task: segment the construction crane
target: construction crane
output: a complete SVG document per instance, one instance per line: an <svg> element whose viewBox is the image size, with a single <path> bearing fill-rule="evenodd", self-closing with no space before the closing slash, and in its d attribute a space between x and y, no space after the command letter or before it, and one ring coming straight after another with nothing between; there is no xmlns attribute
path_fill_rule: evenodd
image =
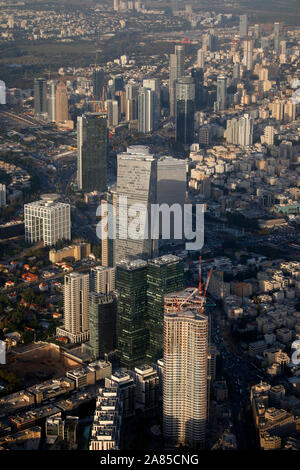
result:
<svg viewBox="0 0 300 470"><path fill-rule="evenodd" d="M182 303L177 304L177 311L181 311L183 306L186 304L198 293L200 297L200 300L195 302L195 303L199 303L201 314L203 311L203 306L206 299L207 291L208 287L211 277L213 269L213 268L210 269L207 278L205 286L204 288L204 282L203 284L202 281L202 259L200 255L199 260L199 283L197 288L193 289L193 290L188 297L181 302ZM202 294L203 286L204 290L203 295Z"/></svg>

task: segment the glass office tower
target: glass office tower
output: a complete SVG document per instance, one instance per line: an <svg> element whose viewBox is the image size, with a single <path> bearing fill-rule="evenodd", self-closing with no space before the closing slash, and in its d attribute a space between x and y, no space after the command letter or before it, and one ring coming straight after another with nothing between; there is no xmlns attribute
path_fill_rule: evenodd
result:
<svg viewBox="0 0 300 470"><path fill-rule="evenodd" d="M176 142L180 143L184 145L191 145L194 141L194 123L195 101L195 88L194 79L191 77L184 77L177 80L176 89Z"/></svg>
<svg viewBox="0 0 300 470"><path fill-rule="evenodd" d="M147 312L147 262L140 260L136 260L131 262L125 262L117 266L116 276L117 278L118 302L117 325L117 343L118 355L122 366L126 367L130 369L145 362L147 346L148 346L148 332L145 321Z"/></svg>
<svg viewBox="0 0 300 470"><path fill-rule="evenodd" d="M107 169L108 147L107 115L102 113L87 113L77 118L77 178L78 188L84 192L98 191L103 193L107 188Z"/></svg>
<svg viewBox="0 0 300 470"><path fill-rule="evenodd" d="M184 265L182 261L179 257L172 255L166 255L149 261L147 277L148 288L147 290L148 312L148 324L150 337L149 340L149 348L147 353L147 357L155 361L163 356L164 301L164 295L168 293L177 291L184 288Z"/></svg>

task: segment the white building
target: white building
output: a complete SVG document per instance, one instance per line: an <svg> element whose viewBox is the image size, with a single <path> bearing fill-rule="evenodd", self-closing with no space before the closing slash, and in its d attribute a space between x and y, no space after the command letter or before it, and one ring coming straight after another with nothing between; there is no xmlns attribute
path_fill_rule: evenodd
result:
<svg viewBox="0 0 300 470"><path fill-rule="evenodd" d="M6 103L6 86L4 81L0 80L0 105L5 105Z"/></svg>
<svg viewBox="0 0 300 470"><path fill-rule="evenodd" d="M149 88L143 87L139 89L138 96L138 131L141 133L151 133L155 126L155 118L154 114L155 106L155 95L154 91Z"/></svg>
<svg viewBox="0 0 300 470"><path fill-rule="evenodd" d="M89 339L89 274L82 274L75 272L65 275L64 290L64 328L57 328L56 336L65 336L73 343L83 342Z"/></svg>
<svg viewBox="0 0 300 470"><path fill-rule="evenodd" d="M111 449L118 450L120 441L120 434L122 418L122 403L119 391L117 387L106 387L99 389L99 393L97 399L89 446L89 450L104 450L106 451Z"/></svg>
<svg viewBox="0 0 300 470"><path fill-rule="evenodd" d="M119 114L118 101L116 100L106 100L107 120L108 127L114 127L118 125L119 121Z"/></svg>
<svg viewBox="0 0 300 470"><path fill-rule="evenodd" d="M45 195L41 200L24 205L25 240L27 242L33 243L43 241L45 246L48 245L54 245L58 240L62 239L71 240L71 228L70 205L65 203L57 202L57 196L53 195Z"/></svg>
<svg viewBox="0 0 300 470"><path fill-rule="evenodd" d="M235 118L227 121L227 127L225 133L226 142L230 144L238 145L243 146L249 146L253 145L253 137L254 129L253 118L246 114L240 118Z"/></svg>
<svg viewBox="0 0 300 470"><path fill-rule="evenodd" d="M163 427L164 437L172 446L186 445L192 448L204 448L207 418L208 342L208 317L189 310L185 310L175 313L166 313L164 319L164 361L163 384Z"/></svg>
<svg viewBox="0 0 300 470"><path fill-rule="evenodd" d="M90 283L91 291L98 293L108 294L115 290L115 268L106 267L102 266L97 266L91 269L91 274Z"/></svg>
<svg viewBox="0 0 300 470"><path fill-rule="evenodd" d="M0 363L1 365L5 365L6 363L6 345L5 341L0 340Z"/></svg>

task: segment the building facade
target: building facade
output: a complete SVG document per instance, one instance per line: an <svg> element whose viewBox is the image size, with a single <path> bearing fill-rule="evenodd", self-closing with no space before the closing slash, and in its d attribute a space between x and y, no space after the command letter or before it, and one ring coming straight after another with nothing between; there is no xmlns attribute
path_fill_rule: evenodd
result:
<svg viewBox="0 0 300 470"><path fill-rule="evenodd" d="M189 310L185 310L175 313L165 314L164 323L164 365L163 388L163 430L165 439L173 446L183 445L193 448L203 448L205 444L205 439L207 419L207 405L208 345L208 318L204 315L199 314Z"/></svg>
<svg viewBox="0 0 300 470"><path fill-rule="evenodd" d="M71 230L70 205L65 203L57 202L50 197L45 196L44 199L24 205L25 242L33 243L43 241L45 246L48 245L55 245L57 241L62 239L71 240Z"/></svg>
<svg viewBox="0 0 300 470"><path fill-rule="evenodd" d="M77 118L77 180L78 188L85 192L97 191L104 192L107 188L107 162L108 142L107 115L99 113L87 113Z"/></svg>

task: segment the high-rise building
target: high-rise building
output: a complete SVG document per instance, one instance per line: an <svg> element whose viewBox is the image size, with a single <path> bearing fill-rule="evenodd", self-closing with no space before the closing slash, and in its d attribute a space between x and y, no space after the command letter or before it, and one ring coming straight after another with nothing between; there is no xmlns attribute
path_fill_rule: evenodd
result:
<svg viewBox="0 0 300 470"><path fill-rule="evenodd" d="M142 409L143 411L151 409L158 405L159 389L159 379L158 372L151 366L147 364L144 364L135 368L133 373L136 386L136 408Z"/></svg>
<svg viewBox="0 0 300 470"><path fill-rule="evenodd" d="M143 87L147 89L151 89L154 93L154 98L153 107L154 107L153 114L154 112L153 121L153 125L154 129L157 129L159 125L160 115L160 84L159 79L155 78L153 79L144 79L143 82Z"/></svg>
<svg viewBox="0 0 300 470"><path fill-rule="evenodd" d="M111 189L101 201L101 212L103 220L101 223L101 257L102 265L106 267L115 267L115 237L109 231L109 227L113 228L114 214L116 215L117 207L117 199L116 192Z"/></svg>
<svg viewBox="0 0 300 470"><path fill-rule="evenodd" d="M130 369L137 365L144 363L147 349L149 336L145 321L147 313L147 262L142 260L135 260L135 261L124 263L117 265L116 277L117 277L118 302L117 325L117 347L121 365Z"/></svg>
<svg viewBox="0 0 300 470"><path fill-rule="evenodd" d="M66 275L64 279L64 328L57 328L56 336L64 336L68 338L72 344L86 341L89 336L89 274L85 274L74 272Z"/></svg>
<svg viewBox="0 0 300 470"><path fill-rule="evenodd" d="M172 255L165 255L149 261L148 265L147 280L148 286L147 291L148 313L149 341L149 349L147 353L147 357L154 361L162 357L163 353L164 307L164 298L165 294L183 289L184 287L184 265L182 260L176 256Z"/></svg>
<svg viewBox="0 0 300 470"><path fill-rule="evenodd" d="M175 53L170 55L170 66L169 89L170 114L171 117L174 117L176 113L176 80L184 76L184 59L185 61L184 52L184 45L175 45Z"/></svg>
<svg viewBox="0 0 300 470"><path fill-rule="evenodd" d="M2 207L6 205L6 185L4 184L0 184L0 207Z"/></svg>
<svg viewBox="0 0 300 470"><path fill-rule="evenodd" d="M195 111L199 111L201 108L203 104L203 84L204 78L203 73L203 69L199 68L193 68L191 71L191 76L193 77L195 86Z"/></svg>
<svg viewBox="0 0 300 470"><path fill-rule="evenodd" d="M157 252L158 240L152 240L150 230L147 228L151 226L150 218L151 214L151 204L155 203L156 199L156 182L157 178L156 163L154 156L149 153L149 149L144 146L133 146L127 148L127 152L122 153L118 155L117 184L117 219L116 253L115 257L117 265L120 261L141 258L147 259L152 258ZM128 236L128 231L134 222L136 215L130 217L128 209L134 205L142 205L141 209L140 226L133 238Z"/></svg>
<svg viewBox="0 0 300 470"><path fill-rule="evenodd" d="M223 76L218 76L217 81L217 109L218 111L225 110L227 106L227 77Z"/></svg>
<svg viewBox="0 0 300 470"><path fill-rule="evenodd" d="M271 105L270 107L272 112L272 117L277 120L281 122L284 118L284 107L285 103L284 100L275 100Z"/></svg>
<svg viewBox="0 0 300 470"><path fill-rule="evenodd" d="M63 239L70 240L71 234L70 205L62 202L57 202L52 195L45 195L42 200L30 203L24 205L25 242L33 243L43 241L45 246L48 245L54 245L59 240Z"/></svg>
<svg viewBox="0 0 300 470"><path fill-rule="evenodd" d="M117 387L119 392L122 403L122 416L126 417L134 415L135 411L135 392L136 386L133 378L129 372L122 370L117 370L109 377L105 377L105 387Z"/></svg>
<svg viewBox="0 0 300 470"><path fill-rule="evenodd" d="M284 121L286 122L290 122L295 120L296 118L296 103L291 100L289 100L285 102L284 107Z"/></svg>
<svg viewBox="0 0 300 470"><path fill-rule="evenodd" d="M124 90L117 90L115 94L115 98L118 104L119 118L122 114L122 117L126 112L126 94Z"/></svg>
<svg viewBox="0 0 300 470"><path fill-rule="evenodd" d="M239 118L235 118L227 121L227 127L225 133L226 142L231 144L243 146L249 146L253 145L253 118L246 114Z"/></svg>
<svg viewBox="0 0 300 470"><path fill-rule="evenodd" d="M215 34L213 29L211 29L209 33L204 35L203 38L203 43L202 47L205 52L211 51L209 52L215 52L217 47L217 42Z"/></svg>
<svg viewBox="0 0 300 470"><path fill-rule="evenodd" d="M207 419L208 371L208 342L209 332L208 317L191 310L185 310L174 313L166 313L164 319L164 360L163 383L163 430L165 439L172 445L176 446L181 445L193 448L203 448L205 444L205 439Z"/></svg>
<svg viewBox="0 0 300 470"><path fill-rule="evenodd" d="M182 77L177 80L176 85L176 142L180 143L184 145L191 145L194 141L194 124L195 102L195 86L194 81L192 77Z"/></svg>
<svg viewBox="0 0 300 470"><path fill-rule="evenodd" d="M102 69L96 68L93 72L93 89L94 99L98 101L99 100L101 100L102 96L103 89L104 83L104 72Z"/></svg>
<svg viewBox="0 0 300 470"><path fill-rule="evenodd" d="M108 294L115 290L115 268L111 267L99 266L95 266L97 267L92 268L90 274L90 288L91 292L106 294Z"/></svg>
<svg viewBox="0 0 300 470"><path fill-rule="evenodd" d="M50 80L47 84L47 105L48 121L51 122L56 122L56 88L57 84L55 80Z"/></svg>
<svg viewBox="0 0 300 470"><path fill-rule="evenodd" d="M118 125L119 121L119 112L118 101L116 100L108 100L106 101L107 119L107 124L109 128L114 127Z"/></svg>
<svg viewBox="0 0 300 470"><path fill-rule="evenodd" d="M275 24L274 22L274 50L277 56L278 55L280 54L280 46L281 38L280 31L281 27L280 23L276 22Z"/></svg>
<svg viewBox="0 0 300 470"><path fill-rule="evenodd" d="M85 346L85 351L89 353L92 357L94 359L104 358L106 354L110 353L116 349L116 326L117 304L117 299L115 294L111 292L106 294L101 293L91 292L89 296L89 342Z"/></svg>
<svg viewBox="0 0 300 470"><path fill-rule="evenodd" d="M203 50L204 49L199 49L197 53L197 67L201 69L204 69L205 59L205 54Z"/></svg>
<svg viewBox="0 0 300 470"><path fill-rule="evenodd" d="M6 103L6 85L4 81L0 80L0 105L5 105Z"/></svg>
<svg viewBox="0 0 300 470"><path fill-rule="evenodd" d="M248 19L247 15L241 15L240 18L239 32L240 38L244 38L248 36Z"/></svg>
<svg viewBox="0 0 300 470"><path fill-rule="evenodd" d="M132 121L137 119L138 115L138 93L140 86L136 83L129 83L125 86L126 100L126 120L128 121Z"/></svg>
<svg viewBox="0 0 300 470"><path fill-rule="evenodd" d="M255 24L254 29L254 38L257 40L259 40L261 36L261 25L259 24Z"/></svg>
<svg viewBox="0 0 300 470"><path fill-rule="evenodd" d="M67 89L66 85L62 82L59 82L56 89L56 122L57 124L61 122L67 121L69 117L68 108L68 96Z"/></svg>
<svg viewBox="0 0 300 470"><path fill-rule="evenodd" d="M35 79L34 80L34 115L37 116L42 114L47 113L47 83L45 79L43 78L37 78Z"/></svg>
<svg viewBox="0 0 300 470"><path fill-rule="evenodd" d="M155 125L154 119L155 93L149 88L145 88L143 87L139 89L138 96L138 131L145 134L150 133L154 130L154 123Z"/></svg>
<svg viewBox="0 0 300 470"><path fill-rule="evenodd" d="M264 143L268 145L274 145L274 142L275 130L273 126L266 126L264 130Z"/></svg>
<svg viewBox="0 0 300 470"><path fill-rule="evenodd" d="M179 207L183 213L186 201L187 173L185 160L173 158L169 156L163 156L158 158L157 159L157 173L156 196L156 203L160 205L167 204L168 208L174 207L174 203ZM158 219L159 227L159 247L165 245L169 245L173 243L183 243L184 237L178 237L176 233L176 229L180 229L179 223L175 221L174 215L170 211L170 236L166 239L162 239L162 230L164 221L162 217Z"/></svg>
<svg viewBox="0 0 300 470"><path fill-rule="evenodd" d="M247 39L245 40L244 41L244 57L243 61L248 71L251 71L253 68L253 40L251 39Z"/></svg>
<svg viewBox="0 0 300 470"><path fill-rule="evenodd" d="M104 192L107 187L107 165L108 143L107 115L100 113L87 113L77 118L77 180L79 189L85 192L97 191Z"/></svg>
<svg viewBox="0 0 300 470"><path fill-rule="evenodd" d="M117 76L113 76L109 82L109 86L111 95L110 97L111 99L115 99L115 96L116 92L124 89L124 83L122 75L115 75Z"/></svg>

